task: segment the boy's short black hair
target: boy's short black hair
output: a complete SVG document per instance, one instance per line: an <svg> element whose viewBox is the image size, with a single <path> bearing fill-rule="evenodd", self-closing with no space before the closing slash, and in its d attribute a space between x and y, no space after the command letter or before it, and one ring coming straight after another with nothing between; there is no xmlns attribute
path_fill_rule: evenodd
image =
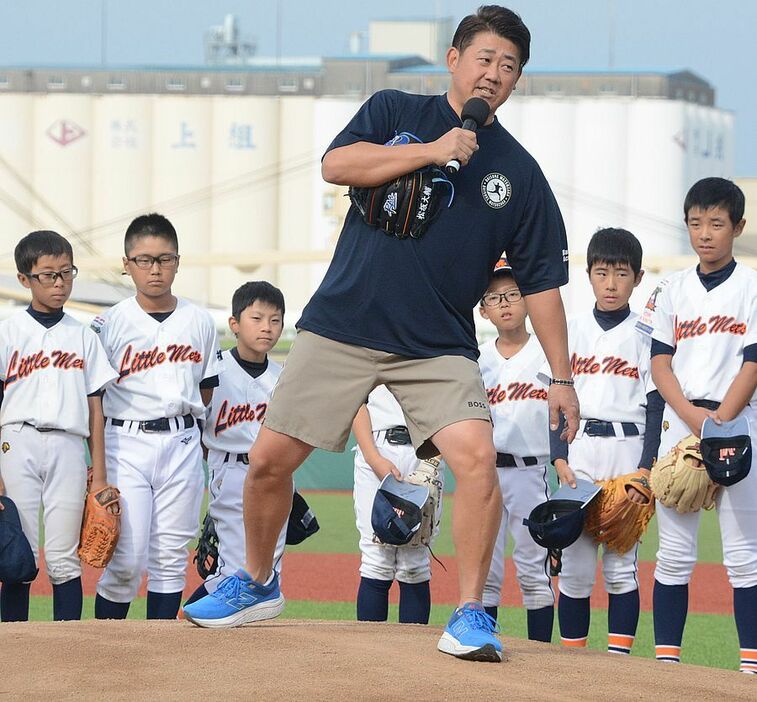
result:
<svg viewBox="0 0 757 702"><path fill-rule="evenodd" d="M591 238L587 248L587 266L589 273L595 264L604 263L612 266L627 264L633 271L635 276L638 276L641 270L643 253L641 244L638 240L630 231L619 228L605 228L597 230Z"/></svg>
<svg viewBox="0 0 757 702"><path fill-rule="evenodd" d="M172 245L178 254L178 239L176 231L174 227L166 217L157 213L152 213L139 216L132 221L128 227L125 234L124 243L125 254L128 255L133 247L135 242L139 238L149 236L162 238Z"/></svg>
<svg viewBox="0 0 757 702"><path fill-rule="evenodd" d="M518 14L507 8L497 5L483 5L478 8L477 13L465 16L458 26L452 40L452 46L461 53L472 43L475 36L481 32L491 32L498 36L509 40L518 47L520 55L520 67L525 66L530 56L530 45L531 37L530 32Z"/></svg>
<svg viewBox="0 0 757 702"><path fill-rule="evenodd" d="M238 322L242 312L257 300L271 305L281 311L282 317L285 312L285 307L284 296L281 290L266 281L252 281L244 284L237 289L233 295L232 302L232 315Z"/></svg>
<svg viewBox="0 0 757 702"><path fill-rule="evenodd" d="M45 255L56 256L68 255L73 265L73 252L71 244L62 236L56 232L49 230L41 230L31 232L22 238L15 247L14 254L17 272L28 275L40 257Z"/></svg>
<svg viewBox="0 0 757 702"><path fill-rule="evenodd" d="M745 207L745 197L743 191L732 181L718 177L708 177L698 181L689 189L684 202L684 221L688 223L688 216L691 209L697 207L705 210L715 207L721 207L728 212L732 225L738 224L743 218Z"/></svg>

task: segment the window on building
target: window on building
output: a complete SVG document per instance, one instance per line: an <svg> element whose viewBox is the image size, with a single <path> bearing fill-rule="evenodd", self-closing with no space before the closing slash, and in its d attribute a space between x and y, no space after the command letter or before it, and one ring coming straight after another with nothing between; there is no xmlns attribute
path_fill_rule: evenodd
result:
<svg viewBox="0 0 757 702"><path fill-rule="evenodd" d="M64 78L60 76L53 75L48 77L47 85L48 89L53 90L60 90L65 89L66 86Z"/></svg>
<svg viewBox="0 0 757 702"><path fill-rule="evenodd" d="M279 78L278 84L278 88L280 92L297 92L299 86L297 78L289 77Z"/></svg>
<svg viewBox="0 0 757 702"><path fill-rule="evenodd" d="M226 80L225 86L227 91L232 92L240 92L244 90L245 86L244 80L240 77L231 77Z"/></svg>
<svg viewBox="0 0 757 702"><path fill-rule="evenodd" d="M106 85L108 90L112 90L116 91L123 90L127 87L126 82L122 77L111 76L108 80Z"/></svg>
<svg viewBox="0 0 757 702"><path fill-rule="evenodd" d="M170 91L184 91L186 88L185 82L178 78L169 78L166 82L166 89Z"/></svg>

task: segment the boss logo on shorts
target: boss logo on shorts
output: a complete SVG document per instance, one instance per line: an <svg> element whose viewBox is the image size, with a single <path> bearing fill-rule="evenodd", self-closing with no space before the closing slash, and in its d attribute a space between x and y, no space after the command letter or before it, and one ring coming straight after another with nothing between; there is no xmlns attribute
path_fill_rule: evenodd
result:
<svg viewBox="0 0 757 702"><path fill-rule="evenodd" d="M483 409L487 409L488 411L488 404L480 401L469 401L468 403L468 407L473 408L473 407Z"/></svg>
<svg viewBox="0 0 757 702"><path fill-rule="evenodd" d="M512 192L512 188L509 180L503 175L499 173L490 173L483 178L481 185L481 192L484 200L488 206L494 209L499 209L505 206L509 202Z"/></svg>

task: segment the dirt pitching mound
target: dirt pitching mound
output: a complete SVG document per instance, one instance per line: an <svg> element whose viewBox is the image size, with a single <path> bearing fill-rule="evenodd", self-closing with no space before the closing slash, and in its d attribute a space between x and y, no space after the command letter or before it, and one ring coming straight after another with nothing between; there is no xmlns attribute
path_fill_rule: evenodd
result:
<svg viewBox="0 0 757 702"><path fill-rule="evenodd" d="M578 651L516 639L504 639L506 659L502 664L472 663L455 659L436 651L439 628L406 625L284 620L232 630L202 630L186 622L122 622L8 623L0 625L0 699L70 698L101 700L144 699L177 700L236 699L259 700L451 700L563 700L592 699L633 700L653 698L672 700L755 700L754 676L688 665L670 665L590 651Z"/></svg>

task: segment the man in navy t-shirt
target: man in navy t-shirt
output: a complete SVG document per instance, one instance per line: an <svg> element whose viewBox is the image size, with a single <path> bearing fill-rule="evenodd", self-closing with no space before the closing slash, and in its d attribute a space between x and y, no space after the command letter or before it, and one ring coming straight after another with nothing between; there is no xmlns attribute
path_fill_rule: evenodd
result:
<svg viewBox="0 0 757 702"><path fill-rule="evenodd" d="M529 56L530 33L516 13L498 6L485 6L461 21L446 57L451 81L447 95L428 97L383 90L369 99L331 144L321 163L326 182L362 187L376 186L412 171L458 159L462 168L452 179L455 191L452 207L445 208L420 239L398 239L366 224L354 207L348 215L327 274L297 323L298 334L249 457L251 467L245 487L245 522L247 537L247 566L210 596L184 608L187 618L202 626L231 626L276 616L284 606L272 562L276 540L291 506L291 475L315 447L343 451L354 416L373 388L384 383L402 406L409 434L420 458L441 453L457 479L453 527L459 573L460 602L439 642L440 651L470 660L501 661L503 652L493 623L480 604L501 512L488 403L478 369L473 310L485 290L494 265L505 249L554 377L549 393L550 423L556 428L560 412L566 416L566 439L572 440L578 425L578 403L572 387L564 312L558 287L567 283L567 241L559 207L537 163L497 120L494 113L510 96ZM477 132L461 129L460 113L470 97L481 97L491 106L488 120ZM399 132L410 132L423 142L384 146Z"/></svg>

